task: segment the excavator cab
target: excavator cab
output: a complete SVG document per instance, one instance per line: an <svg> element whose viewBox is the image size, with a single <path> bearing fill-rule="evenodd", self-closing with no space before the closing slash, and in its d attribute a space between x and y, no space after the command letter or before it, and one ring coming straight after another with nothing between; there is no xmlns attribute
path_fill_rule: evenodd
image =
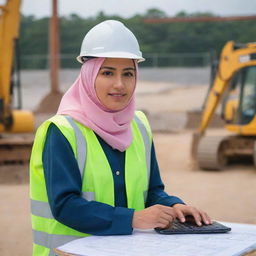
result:
<svg viewBox="0 0 256 256"><path fill-rule="evenodd" d="M245 126L249 124L253 121L256 114L256 66L251 66L240 69L234 76L231 80L230 85L225 96L224 97L222 107L222 111L221 115L224 120L227 124L227 130L229 127L229 125L241 125Z"/></svg>
<svg viewBox="0 0 256 256"><path fill-rule="evenodd" d="M250 123L256 120L254 119L256 112L256 66L245 67L241 72L241 91L240 95L239 116L239 124L242 125L252 125L256 127L256 123ZM255 131L251 134L255 136Z"/></svg>

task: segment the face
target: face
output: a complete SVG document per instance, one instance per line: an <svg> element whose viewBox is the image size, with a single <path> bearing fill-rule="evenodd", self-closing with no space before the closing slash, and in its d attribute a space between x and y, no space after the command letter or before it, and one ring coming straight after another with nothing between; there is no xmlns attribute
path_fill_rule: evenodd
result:
<svg viewBox="0 0 256 256"><path fill-rule="evenodd" d="M132 59L114 58L106 58L101 67L96 78L95 83L95 89L97 96L99 100L106 108L110 110L115 111L121 110L127 106L132 95L135 89L136 81L136 73L133 60Z"/></svg>

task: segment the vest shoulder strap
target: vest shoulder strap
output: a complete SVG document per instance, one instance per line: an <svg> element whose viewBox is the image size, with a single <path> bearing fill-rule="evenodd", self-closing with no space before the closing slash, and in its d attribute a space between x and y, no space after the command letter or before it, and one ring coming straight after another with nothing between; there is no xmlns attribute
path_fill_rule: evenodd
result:
<svg viewBox="0 0 256 256"><path fill-rule="evenodd" d="M145 114L141 111L136 111L135 114L135 120L137 123L138 124L137 120L138 122L138 118L139 120L143 125L146 130L148 135L150 139L151 142L152 140L152 133L149 122Z"/></svg>
<svg viewBox="0 0 256 256"><path fill-rule="evenodd" d="M85 165L86 161L87 149L87 143L85 138L83 134L80 129L76 123L73 119L73 118L69 116L65 116L66 119L72 127L74 129L76 141L77 155L77 160L81 176L82 180L83 180Z"/></svg>
<svg viewBox="0 0 256 256"><path fill-rule="evenodd" d="M69 143L74 142L71 146L73 150L77 160L81 176L83 180L85 164L86 163L87 145L86 140L82 132L74 120L71 116L63 115L56 115L46 121L49 123L54 123L60 130L64 135L69 137Z"/></svg>
<svg viewBox="0 0 256 256"><path fill-rule="evenodd" d="M151 170L151 153L152 139L152 135L150 126L148 121L144 113L140 111L136 111L134 120L137 124L143 139L145 150L145 154L147 170L148 184L149 185L150 176ZM147 196L147 192L146 190L144 197L146 203Z"/></svg>

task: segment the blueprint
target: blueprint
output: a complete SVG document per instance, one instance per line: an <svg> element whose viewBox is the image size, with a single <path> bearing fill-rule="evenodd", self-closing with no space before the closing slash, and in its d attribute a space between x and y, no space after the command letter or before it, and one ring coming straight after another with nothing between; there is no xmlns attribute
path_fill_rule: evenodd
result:
<svg viewBox="0 0 256 256"><path fill-rule="evenodd" d="M81 256L139 256L143 255L152 256L193 256L197 255L204 256L238 256L247 250L254 248L256 248L256 225L243 224L227 223L222 222L223 224L232 228L231 232L224 234L204 234L182 235L164 235L158 234L153 230L134 230L133 235L117 236L91 236L75 240L58 248L59 250Z"/></svg>

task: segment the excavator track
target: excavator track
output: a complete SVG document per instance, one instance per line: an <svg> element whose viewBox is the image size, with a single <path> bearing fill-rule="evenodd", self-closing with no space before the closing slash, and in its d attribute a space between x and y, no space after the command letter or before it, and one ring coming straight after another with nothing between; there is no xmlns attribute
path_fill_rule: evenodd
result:
<svg viewBox="0 0 256 256"><path fill-rule="evenodd" d="M219 170L225 166L227 162L224 151L225 141L225 137L221 136L206 136L201 139L198 146L197 156L198 162L199 167L204 170Z"/></svg>
<svg viewBox="0 0 256 256"><path fill-rule="evenodd" d="M30 158L31 151L34 138L34 134L29 134L19 135L13 134L15 135L1 135L0 140L0 165L17 164L27 164Z"/></svg>
<svg viewBox="0 0 256 256"><path fill-rule="evenodd" d="M254 159L255 164L256 152L255 137L233 136L204 136L200 141L198 145L197 158L200 169L207 170L220 170L228 164L228 160L235 157L250 156Z"/></svg>

